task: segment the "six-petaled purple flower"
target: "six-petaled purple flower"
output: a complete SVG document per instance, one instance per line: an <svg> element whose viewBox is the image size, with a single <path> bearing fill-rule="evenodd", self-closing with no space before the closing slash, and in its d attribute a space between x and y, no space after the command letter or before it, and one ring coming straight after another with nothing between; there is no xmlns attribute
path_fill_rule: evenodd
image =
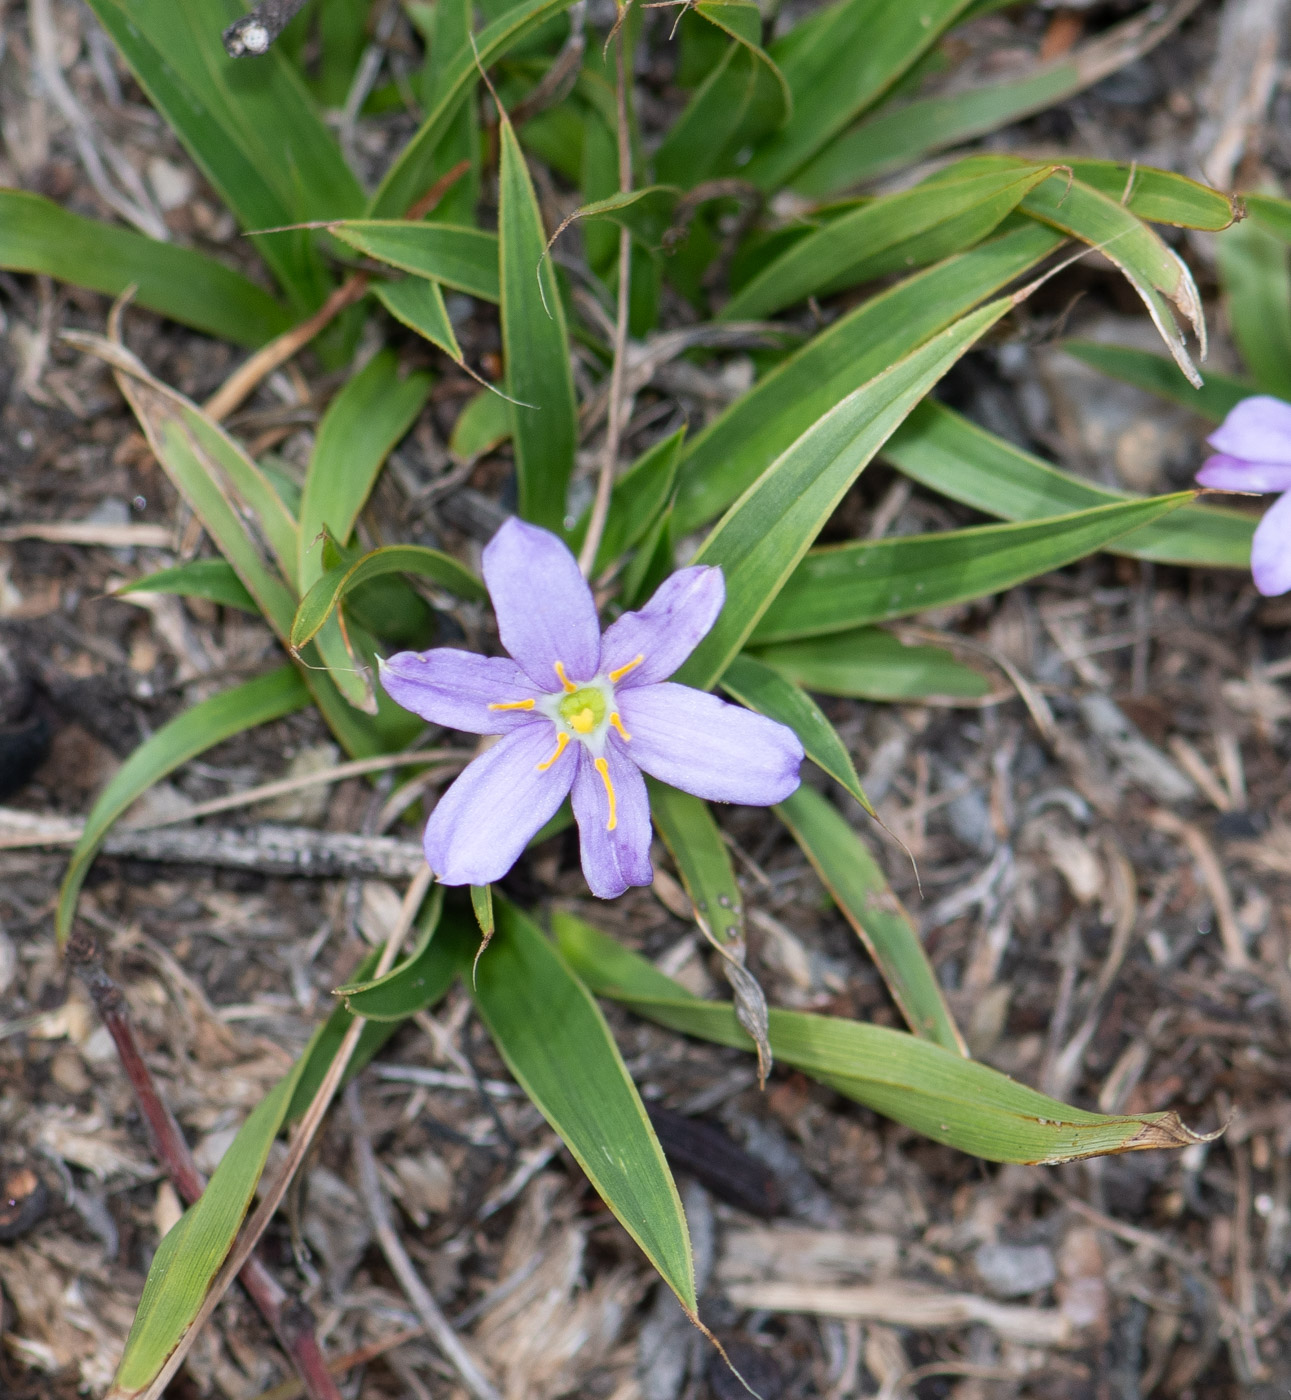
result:
<svg viewBox="0 0 1291 1400"><path fill-rule="evenodd" d="M652 880L650 814L643 772L702 799L770 806L795 790L804 750L792 730L774 721L668 679L709 631L726 600L721 569L701 565L681 570L666 579L643 609L623 614L601 635L593 596L568 548L552 533L512 518L483 551L483 571L507 659L448 649L399 653L380 665L381 682L395 702L435 724L501 738L470 764L438 801L424 834L428 865L444 885L487 884L502 877L568 794L579 827L583 872L593 893L607 899Z"/></svg>
<svg viewBox="0 0 1291 1400"><path fill-rule="evenodd" d="M1217 453L1208 458L1196 478L1201 485L1219 490L1252 493L1281 493L1255 530L1251 554L1251 570L1257 589L1267 597L1291 592L1291 404L1263 394L1242 400L1231 410L1220 427L1207 440Z"/></svg>

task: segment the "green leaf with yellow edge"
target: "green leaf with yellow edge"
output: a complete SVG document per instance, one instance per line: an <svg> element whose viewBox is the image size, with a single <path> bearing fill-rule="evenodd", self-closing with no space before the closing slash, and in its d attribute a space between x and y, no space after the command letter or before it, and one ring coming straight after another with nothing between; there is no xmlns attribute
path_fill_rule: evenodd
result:
<svg viewBox="0 0 1291 1400"><path fill-rule="evenodd" d="M294 668L286 666L208 698L165 724L139 746L111 778L92 807L66 870L59 894L55 928L60 944L70 931L79 892L90 865L111 826L151 786L190 759L237 733L306 707L310 694Z"/></svg>
<svg viewBox="0 0 1291 1400"><path fill-rule="evenodd" d="M741 649L855 479L910 410L972 345L1007 312L1012 302L1003 298L969 314L844 398L785 451L734 504L702 544L692 563L722 566L726 584L726 603L715 625L678 673L676 680L705 690L714 685Z"/></svg>
<svg viewBox="0 0 1291 1400"><path fill-rule="evenodd" d="M753 655L807 691L850 698L892 702L975 700L987 694L991 686L980 672L956 660L946 649L934 646L905 644L880 627L863 627L842 632L759 647Z"/></svg>
<svg viewBox="0 0 1291 1400"><path fill-rule="evenodd" d="M992 594L1072 562L1195 499L1195 491L1127 501L1039 521L978 527L918 536L902 536L822 548L807 556L762 616L753 633L753 643L787 640L850 629Z"/></svg>
<svg viewBox="0 0 1291 1400"><path fill-rule="evenodd" d="M645 537L659 521L671 498L686 431L685 426L649 448L613 485L602 539L592 571L594 576L610 567ZM568 537L571 548L577 553L585 536L591 512L590 505Z"/></svg>
<svg viewBox="0 0 1291 1400"><path fill-rule="evenodd" d="M502 334L516 468L519 515L526 520L558 532L564 530L567 492L579 435L564 311L551 261L545 254L547 241L536 196L510 121L503 120L500 128L499 213L499 268Z"/></svg>
<svg viewBox="0 0 1291 1400"><path fill-rule="evenodd" d="M886 444L882 455L905 475L975 509L1010 520L1035 520L1137 499L1059 469L968 420L943 405L930 400L920 405ZM1108 541L1107 550L1155 561L1211 567L1247 568L1255 517L1240 510L1188 502L1174 511ZM1189 395L1195 393L1170 360L1157 361Z"/></svg>
<svg viewBox="0 0 1291 1400"><path fill-rule="evenodd" d="M199 598L259 616L259 608L231 566L223 559L197 559L182 565L160 570L132 581L114 591L114 596L122 597L137 593L160 593Z"/></svg>
<svg viewBox="0 0 1291 1400"><path fill-rule="evenodd" d="M1069 163L1077 179L1126 207L1140 219L1180 227L1218 232L1228 228L1235 222L1240 205L1230 196L1175 172L1148 166L1104 160L1076 159Z"/></svg>
<svg viewBox="0 0 1291 1400"><path fill-rule="evenodd" d="M1263 220L1248 219L1215 242L1215 252L1229 325L1241 356L1261 392L1291 400L1291 252L1282 238L1267 230Z"/></svg>
<svg viewBox="0 0 1291 1400"><path fill-rule="evenodd" d="M0 190L0 268L45 275L115 297L134 286L134 303L180 323L244 346L255 347L290 328L293 318L286 308L261 288L222 263L195 250L71 213L40 195L18 190Z"/></svg>
<svg viewBox="0 0 1291 1400"><path fill-rule="evenodd" d="M370 980L359 977L335 990L334 995L342 999L348 1012L381 1023L398 1023L442 997L457 975L457 957L452 939L443 935L440 926L444 916L444 887L435 885L417 917L418 937L412 950L382 977Z"/></svg>
<svg viewBox="0 0 1291 1400"><path fill-rule="evenodd" d="M693 1318L696 1311L694 1271L686 1222L673 1178L640 1098L603 1017L589 993L541 931L509 901L495 899L496 932L487 955L479 961L472 997L509 1069L569 1149L607 1205L638 1244ZM469 932L459 943L459 965L468 978L476 950Z"/></svg>
<svg viewBox="0 0 1291 1400"><path fill-rule="evenodd" d="M463 357L445 305L442 291L439 284L424 278L408 277L397 282L379 283L373 289L378 300L392 316L442 350L460 364Z"/></svg>
<svg viewBox="0 0 1291 1400"><path fill-rule="evenodd" d="M512 431L511 405L498 393L491 389L482 389L465 403L456 420L449 441L450 454L458 462L473 461L491 451L510 438Z"/></svg>
<svg viewBox="0 0 1291 1400"><path fill-rule="evenodd" d="M929 1040L887 1028L838 1018L774 1009L770 1013L770 1041L777 1060L800 1070L846 1096L941 1143L992 1161L1048 1164L1110 1153L1187 1146L1202 1140L1170 1112L1107 1116L1066 1105ZM730 1003L699 1000L638 956L574 916L558 910L553 917L557 941L565 958L594 994L607 997L668 1028L718 1044L752 1050L752 1042L738 1024Z"/></svg>
<svg viewBox="0 0 1291 1400"><path fill-rule="evenodd" d="M775 808L835 901L837 907L863 942L912 1032L959 1055L968 1054L914 923L866 846L839 811L821 794L804 784Z"/></svg>
<svg viewBox="0 0 1291 1400"><path fill-rule="evenodd" d="M470 227L400 220L349 220L328 225L328 231L351 247L393 267L493 303L500 299L497 235Z"/></svg>
<svg viewBox="0 0 1291 1400"><path fill-rule="evenodd" d="M1259 192L1252 192L1242 196L1249 215L1255 224L1287 244L1291 244L1291 200Z"/></svg>
<svg viewBox="0 0 1291 1400"><path fill-rule="evenodd" d="M733 698L752 709L790 727L798 736L808 757L842 786L868 811L873 812L846 746L819 707L794 680L762 658L744 652L734 658L723 674L720 684Z"/></svg>

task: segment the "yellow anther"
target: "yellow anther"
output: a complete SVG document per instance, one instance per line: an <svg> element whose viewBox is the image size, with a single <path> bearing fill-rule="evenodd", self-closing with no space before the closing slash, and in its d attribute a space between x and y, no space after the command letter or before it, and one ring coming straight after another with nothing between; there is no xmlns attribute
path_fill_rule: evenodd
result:
<svg viewBox="0 0 1291 1400"><path fill-rule="evenodd" d="M590 705L585 707L575 714L569 717L569 723L578 734L589 734L596 726L596 717Z"/></svg>
<svg viewBox="0 0 1291 1400"><path fill-rule="evenodd" d="M616 711L609 716L609 722L618 732L625 741L630 741L631 736L625 729L622 723L620 716Z"/></svg>
<svg viewBox="0 0 1291 1400"><path fill-rule="evenodd" d="M490 703L487 707L491 710L532 710L535 706L535 699L525 699L519 701Z"/></svg>
<svg viewBox="0 0 1291 1400"><path fill-rule="evenodd" d="M561 683L566 693L573 693L578 687L567 676L562 662L558 660L554 663L554 668Z"/></svg>
<svg viewBox="0 0 1291 1400"><path fill-rule="evenodd" d="M569 742L569 735L562 731L557 733L556 747L555 751L549 759L537 765L538 771L544 771L551 768L560 757Z"/></svg>
<svg viewBox="0 0 1291 1400"><path fill-rule="evenodd" d="M607 826L607 830L613 831L617 826L616 797L609 773L606 759L602 757L595 759L594 764L602 779L607 793L609 808L609 818Z"/></svg>
<svg viewBox="0 0 1291 1400"><path fill-rule="evenodd" d="M611 683L616 684L623 677L644 661L644 654L638 654L632 661L608 673L608 678Z"/></svg>

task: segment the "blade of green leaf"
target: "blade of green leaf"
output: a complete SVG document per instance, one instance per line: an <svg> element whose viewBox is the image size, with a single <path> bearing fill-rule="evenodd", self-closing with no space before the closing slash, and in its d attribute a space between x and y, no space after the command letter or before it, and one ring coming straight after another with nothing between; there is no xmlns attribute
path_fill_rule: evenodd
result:
<svg viewBox="0 0 1291 1400"><path fill-rule="evenodd" d="M1007 312L1012 302L1003 298L977 310L933 338L852 393L822 417L773 463L731 508L700 547L692 562L722 566L726 581L726 603L715 626L677 674L677 680L703 690L713 685L738 653L853 481L915 404L974 343Z"/></svg>
<svg viewBox="0 0 1291 1400"><path fill-rule="evenodd" d="M1250 218L1216 241L1215 251L1229 324L1243 360L1261 391L1286 399L1291 398L1291 255L1284 241Z"/></svg>
<svg viewBox="0 0 1291 1400"><path fill-rule="evenodd" d="M754 643L788 640L849 629L991 594L1084 557L1117 537L1165 515L1196 496L1192 491L1128 501L1037 521L984 526L920 536L902 536L822 548L807 555L766 610L753 632Z"/></svg>
<svg viewBox="0 0 1291 1400"><path fill-rule="evenodd" d="M1200 391L1191 385L1173 360L1149 351L1121 345L1077 339L1061 341L1062 350L1103 373L1177 404L1214 423L1220 422L1241 399L1258 392L1255 387L1234 377L1207 370L1204 383Z"/></svg>
<svg viewBox="0 0 1291 1400"><path fill-rule="evenodd" d="M881 628L867 627L763 647L755 653L758 659L808 691L851 698L883 701L976 699L989 693L989 684L981 673L955 659L945 648L905 644Z"/></svg>
<svg viewBox="0 0 1291 1400"><path fill-rule="evenodd" d="M115 297L134 285L134 303L184 324L242 345L256 347L291 327L292 315L269 294L232 269L200 252L74 214L38 195L19 190L0 190L0 268L42 274Z"/></svg>
<svg viewBox="0 0 1291 1400"><path fill-rule="evenodd" d="M478 1009L511 1072L572 1153L604 1201L638 1244L693 1318L696 1312L694 1272L685 1218L672 1176L640 1099L606 1023L591 996L537 927L508 901L495 901L497 930L487 957L480 961L472 994ZM469 969L474 950L468 943L462 952L464 970Z"/></svg>
<svg viewBox="0 0 1291 1400"><path fill-rule="evenodd" d="M229 59L217 37L242 12L239 5L226 0L91 0L91 7L150 98L245 230L258 230L360 213L363 194L292 64L277 48L251 61ZM296 231L258 236L253 240L299 311L312 311L325 297L331 281L309 231Z"/></svg>
<svg viewBox="0 0 1291 1400"><path fill-rule="evenodd" d="M460 364L463 358L447 311L439 284L423 278L409 277L396 282L377 284L373 289L378 300L393 317L441 349Z"/></svg>
<svg viewBox="0 0 1291 1400"><path fill-rule="evenodd" d="M381 977L375 979L357 978L335 990L334 995L342 999L348 1013L379 1022L400 1022L441 998L457 975L458 960L452 936L446 937L440 927L443 918L443 887L436 885L417 919L418 937L414 947L403 960ZM455 913L447 916L451 922L460 920Z"/></svg>
<svg viewBox="0 0 1291 1400"><path fill-rule="evenodd" d="M650 447L613 486L601 544L592 571L597 576L643 539L655 525L671 497L686 431L684 427ZM590 505L569 536L570 547L577 552L585 535L590 515Z"/></svg>
<svg viewBox="0 0 1291 1400"><path fill-rule="evenodd" d="M526 520L560 532L565 528L566 500L578 431L564 311L551 262L545 255L546 241L539 207L521 150L508 120L500 126L499 219L499 269L502 333L515 456L519 514Z"/></svg>
<svg viewBox="0 0 1291 1400"><path fill-rule="evenodd" d="M369 202L368 216L380 218L399 218L432 185L439 144L479 82L480 73L549 19L567 9L574 0L523 0L507 9L483 29L474 42L459 49L437 74L434 103L414 137L408 142Z"/></svg>
<svg viewBox="0 0 1291 1400"><path fill-rule="evenodd" d="M466 402L456 420L449 441L450 455L458 462L473 461L489 452L510 438L512 430L511 407L504 398L491 389L483 389Z"/></svg>
<svg viewBox="0 0 1291 1400"><path fill-rule="evenodd" d="M736 656L723 674L720 684L732 697L756 711L789 726L798 736L808 757L842 786L873 816L873 809L864 792L848 749L819 707L804 691L781 671L746 652Z"/></svg>
<svg viewBox="0 0 1291 1400"><path fill-rule="evenodd" d="M115 590L115 596L122 597L137 593L159 593L200 598L259 616L259 609L231 566L223 559L197 559L176 567L163 569L135 580Z"/></svg>
<svg viewBox="0 0 1291 1400"><path fill-rule="evenodd" d="M815 337L756 384L683 448L678 477L676 516L678 532L685 535L718 515L813 423L848 394L1007 284L1033 268L1064 241L1058 233L1033 223L1003 235L907 279L863 303Z"/></svg>
<svg viewBox="0 0 1291 1400"><path fill-rule="evenodd" d="M977 510L1009 520L1035 520L1134 498L1061 471L932 400L919 405L884 447L883 457L911 478ZM1172 513L1108 543L1110 551L1157 561L1212 567L1247 568L1255 520L1251 515L1231 509L1188 503ZM1162 361L1180 384L1186 384L1173 362Z"/></svg>
<svg viewBox="0 0 1291 1400"><path fill-rule="evenodd" d="M774 809L794 836L839 909L864 944L913 1034L960 1055L968 1053L914 924L869 851L845 819L821 794L804 784Z"/></svg>
<svg viewBox="0 0 1291 1400"><path fill-rule="evenodd" d="M1048 1164L1101 1154L1184 1146L1202 1140L1187 1130L1173 1112L1107 1116L1068 1106L928 1040L888 1028L837 1018L773 1009L770 1014L771 1044L779 1061L792 1065L852 1099L937 1141L988 1160ZM558 911L553 920L561 951L588 987L669 1028L723 1045L752 1049L752 1043L737 1023L731 1004L698 1000L644 960L574 916Z"/></svg>
<svg viewBox="0 0 1291 1400"><path fill-rule="evenodd" d="M1291 200L1263 193L1253 192L1242 197L1252 220L1262 229L1278 238L1284 243L1291 244Z"/></svg>
<svg viewBox="0 0 1291 1400"><path fill-rule="evenodd" d="M494 303L500 299L497 235L473 228L445 224L391 220L351 220L328 225L328 231L357 250L391 266Z"/></svg>
<svg viewBox="0 0 1291 1400"><path fill-rule="evenodd" d="M1077 179L1127 208L1140 219L1187 228L1221 231L1229 228L1236 220L1238 205L1233 197L1174 172L1153 167L1107 160L1075 159L1070 164Z"/></svg>
<svg viewBox="0 0 1291 1400"><path fill-rule="evenodd" d="M85 826L73 852L60 889L55 926L60 944L70 931L77 898L88 868L113 823L152 785L190 759L237 733L305 707L310 695L294 668L287 666L204 700L165 724L134 751L103 789L86 819Z"/></svg>
<svg viewBox="0 0 1291 1400"><path fill-rule="evenodd" d="M732 296L721 312L721 320L759 319L811 296L841 289L910 266L935 262L985 238L1037 186L1052 176L1054 165L1019 162L1014 165L941 179L895 194L878 197L829 222L787 249Z"/></svg>
<svg viewBox="0 0 1291 1400"><path fill-rule="evenodd" d="M369 552L351 564L338 566L325 574L311 587L296 612L290 635L290 647L295 652L313 639L334 611L350 592L373 579L395 573L409 573L425 578L463 598L482 599L486 596L483 584L464 566L452 557L432 548L412 545L390 545Z"/></svg>

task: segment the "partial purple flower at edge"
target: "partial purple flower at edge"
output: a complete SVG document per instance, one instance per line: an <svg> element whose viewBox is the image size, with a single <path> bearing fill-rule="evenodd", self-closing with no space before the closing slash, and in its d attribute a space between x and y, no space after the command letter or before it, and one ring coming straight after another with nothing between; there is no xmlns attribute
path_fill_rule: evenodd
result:
<svg viewBox="0 0 1291 1400"><path fill-rule="evenodd" d="M772 805L796 789L804 750L792 729L706 693L667 681L713 626L726 598L721 569L702 565L681 570L665 580L642 610L623 614L601 635L593 597L568 548L554 534L512 518L502 526L483 552L483 572L508 658L491 658L453 649L399 653L380 665L381 684L397 703L431 722L473 733L503 736L466 768L438 802L425 831L425 858L441 883L483 885L500 879L569 794L579 829L583 872L593 893L606 899L651 882L649 805L642 772L701 798L751 805Z"/></svg>
<svg viewBox="0 0 1291 1400"><path fill-rule="evenodd" d="M1251 569L1256 588L1265 596L1277 596L1291 591L1291 404L1263 394L1244 399L1231 410L1220 427L1207 440L1217 453L1208 458L1196 476L1198 483L1216 490L1262 494L1283 493L1263 517L1252 540Z"/></svg>

